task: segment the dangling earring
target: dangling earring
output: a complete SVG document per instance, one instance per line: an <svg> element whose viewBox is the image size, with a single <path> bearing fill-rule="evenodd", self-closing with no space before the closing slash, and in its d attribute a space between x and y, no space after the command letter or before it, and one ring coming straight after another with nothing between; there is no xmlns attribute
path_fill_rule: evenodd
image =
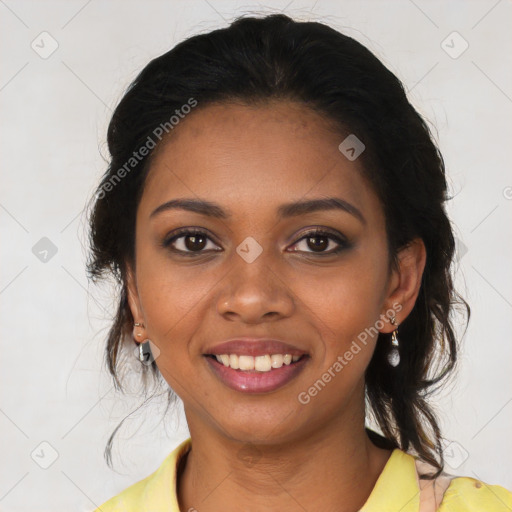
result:
<svg viewBox="0 0 512 512"><path fill-rule="evenodd" d="M154 361L150 345L150 341L151 340L147 339L143 342L139 343L138 358L141 363L146 365L150 365ZM140 322L133 323L134 327L139 327L143 329L145 328L144 323ZM143 337L141 332L136 333L137 338Z"/></svg>
<svg viewBox="0 0 512 512"><path fill-rule="evenodd" d="M151 365L154 359L152 353L150 345L150 340L146 339L144 342L140 343L139 348L139 360L142 364L147 365Z"/></svg>
<svg viewBox="0 0 512 512"><path fill-rule="evenodd" d="M400 362L399 346L399 342L397 336L398 327L392 333L391 344L392 344L392 348L387 358L390 365L394 367L398 366ZM395 316L393 315L390 320L393 325L399 327L397 322Z"/></svg>

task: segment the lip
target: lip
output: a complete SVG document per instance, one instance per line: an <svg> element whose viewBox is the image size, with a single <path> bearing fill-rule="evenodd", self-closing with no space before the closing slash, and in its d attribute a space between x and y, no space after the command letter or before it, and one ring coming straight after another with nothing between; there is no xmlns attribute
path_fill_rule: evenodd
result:
<svg viewBox="0 0 512 512"><path fill-rule="evenodd" d="M237 337L207 347L204 351L204 355L218 355L229 354L257 356L277 354L287 354L303 356L304 354L309 355L307 351L283 341L275 339L265 338L259 338Z"/></svg>
<svg viewBox="0 0 512 512"><path fill-rule="evenodd" d="M204 358L217 377L227 386L233 390L249 394L266 393L274 391L288 383L300 373L309 359L310 358L306 355L297 361L276 369L272 369L268 372L237 370L225 366L217 361L215 357L205 355Z"/></svg>

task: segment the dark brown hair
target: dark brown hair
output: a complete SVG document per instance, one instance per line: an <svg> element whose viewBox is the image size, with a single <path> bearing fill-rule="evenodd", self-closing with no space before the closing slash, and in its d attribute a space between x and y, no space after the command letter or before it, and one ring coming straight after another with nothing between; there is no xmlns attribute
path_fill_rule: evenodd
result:
<svg viewBox="0 0 512 512"><path fill-rule="evenodd" d="M108 336L106 360L116 386L123 389L118 377L119 356L124 345L132 349L131 331L133 320L128 304L125 284L127 261L134 265L134 242L136 211L142 194L152 152L136 161L130 160L140 148L155 140L158 126L169 126L170 116L193 99L200 109L214 102L237 101L249 104L282 99L293 100L324 115L325 119L336 124L341 134L354 133L367 147L362 155L363 171L380 199L385 215L390 265L397 265L397 253L417 236L425 243L427 257L418 298L412 311L399 327L401 364L396 367L389 366L390 335L380 333L375 351L366 372L366 397L368 405L384 436L368 431L371 438L382 446L414 451L437 468L436 477L444 466L440 430L434 413L427 399L455 367L458 346L451 316L455 305L462 305L469 320L470 307L454 289L451 275L455 246L451 225L444 208L447 192L444 162L426 123L409 102L401 82L362 44L324 24L315 22L297 22L280 13L260 18L246 17L235 20L229 27L192 37L147 64L129 87L113 114L108 130L109 166L96 192L90 218L91 252L87 270L94 281L106 274L114 275L119 286L118 308ZM158 369L154 361L150 369L158 377ZM111 436L106 454L110 456ZM169 401L175 396L169 389Z"/></svg>

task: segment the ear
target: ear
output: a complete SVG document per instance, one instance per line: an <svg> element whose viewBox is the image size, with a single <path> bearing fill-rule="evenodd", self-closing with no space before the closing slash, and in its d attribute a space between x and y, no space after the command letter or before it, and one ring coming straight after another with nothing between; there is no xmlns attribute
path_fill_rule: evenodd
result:
<svg viewBox="0 0 512 512"><path fill-rule="evenodd" d="M398 256L398 269L393 269L389 279L386 297L384 305L387 312L382 313L384 317L389 319L391 311L393 311L398 324L402 323L412 310L415 304L420 288L424 269L426 261L426 249L422 238L414 238L406 247L399 251ZM388 321L380 331L384 333L392 332L396 327Z"/></svg>
<svg viewBox="0 0 512 512"><path fill-rule="evenodd" d="M142 341L147 337L146 335L145 320L138 293L135 273L131 265L127 263L126 272L126 282L127 298L130 309L135 323L143 324L140 326L133 326L133 336L135 341Z"/></svg>

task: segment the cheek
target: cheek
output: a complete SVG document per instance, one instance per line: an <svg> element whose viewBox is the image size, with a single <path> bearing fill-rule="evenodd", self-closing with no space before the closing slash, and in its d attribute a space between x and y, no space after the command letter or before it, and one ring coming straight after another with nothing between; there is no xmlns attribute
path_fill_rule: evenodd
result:
<svg viewBox="0 0 512 512"><path fill-rule="evenodd" d="M351 271L339 272L324 281L316 279L310 286L304 288L304 293L308 291L309 298L304 311L309 311L309 317L320 339L316 345L313 360L312 374L298 398L301 404L306 399L315 400L317 410L326 411L330 409L334 400L342 408L362 384L364 374L373 354L377 337L376 332L371 328L379 317L378 278L363 271L364 265L355 265L350 267ZM325 416L323 411L317 418L321 419Z"/></svg>
<svg viewBox="0 0 512 512"><path fill-rule="evenodd" d="M151 248L141 248L137 255L137 272L139 296L146 320L149 338L161 349L157 364L160 369L173 367L179 368L187 365L188 353L188 341L193 338L196 330L200 328L204 315L204 309L212 288L221 276L193 265L180 265L170 260L166 254Z"/></svg>
<svg viewBox="0 0 512 512"><path fill-rule="evenodd" d="M159 271L158 265L152 265L150 269L141 274L141 280L144 284L140 288L139 292L150 332L157 342L165 343L180 339L187 330L194 330L197 325L195 320L208 296L210 285L206 273L192 272L180 271L170 272L164 268Z"/></svg>
<svg viewBox="0 0 512 512"><path fill-rule="evenodd" d="M150 264L140 270L140 287L139 292L148 326L148 336L159 349L159 354L155 361L162 376L168 384L182 399L186 400L190 398L191 381L196 378L197 367L196 354L192 354L189 343L194 337L204 318L204 305L210 286L207 274L191 270L184 271L165 262L163 264L154 259Z"/></svg>
<svg viewBox="0 0 512 512"><path fill-rule="evenodd" d="M380 317L382 304L382 292L385 281L385 264L376 262L375 255L357 253L345 264L322 274L317 272L308 277L308 273L303 273L300 279L296 279L294 290L304 303L304 312L310 311L310 317L323 341L323 365L332 363L340 355L351 349L359 354L358 358L362 363L369 362L377 335L373 328ZM360 345L360 350L352 345L355 340Z"/></svg>

